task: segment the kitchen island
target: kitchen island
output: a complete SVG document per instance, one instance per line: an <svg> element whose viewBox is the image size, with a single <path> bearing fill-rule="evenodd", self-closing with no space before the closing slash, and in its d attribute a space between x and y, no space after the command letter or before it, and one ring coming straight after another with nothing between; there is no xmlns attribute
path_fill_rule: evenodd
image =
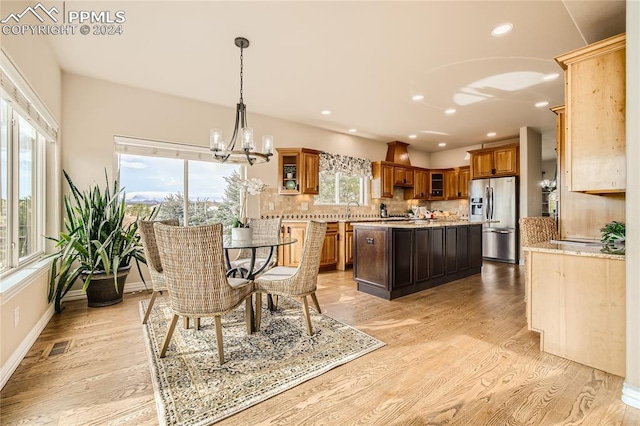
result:
<svg viewBox="0 0 640 426"><path fill-rule="evenodd" d="M415 220L417 221L393 222L354 223L354 278L360 291L390 300L482 272L482 225L464 221L454 222Z"/></svg>

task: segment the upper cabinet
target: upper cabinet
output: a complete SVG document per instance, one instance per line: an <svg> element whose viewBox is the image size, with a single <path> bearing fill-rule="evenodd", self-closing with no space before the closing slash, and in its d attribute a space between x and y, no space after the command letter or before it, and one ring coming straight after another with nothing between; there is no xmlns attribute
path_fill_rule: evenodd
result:
<svg viewBox="0 0 640 426"><path fill-rule="evenodd" d="M319 192L319 151L303 148L276 148L279 154L278 173L278 193L285 195L291 195L306 194L317 195Z"/></svg>
<svg viewBox="0 0 640 426"><path fill-rule="evenodd" d="M393 190L395 178L394 173L394 167L393 163L382 161L372 162L372 170L373 178L371 182L371 198L393 198Z"/></svg>
<svg viewBox="0 0 640 426"><path fill-rule="evenodd" d="M428 169L414 168L413 175L413 187L405 189L405 199L428 200L429 198L429 180L430 174Z"/></svg>
<svg viewBox="0 0 640 426"><path fill-rule="evenodd" d="M394 185L402 187L414 187L414 170L412 167L404 166L397 166L397 164L394 168Z"/></svg>
<svg viewBox="0 0 640 426"><path fill-rule="evenodd" d="M444 178L445 174L443 170L429 170L430 179L430 183L429 200L445 200L445 180Z"/></svg>
<svg viewBox="0 0 640 426"><path fill-rule="evenodd" d="M469 151L471 156L470 160L471 164L471 178L474 179L504 176L515 176L519 174L519 144L506 145Z"/></svg>
<svg viewBox="0 0 640 426"><path fill-rule="evenodd" d="M470 166L466 166L445 171L444 174L444 179L445 199L449 200L454 199L464 199L468 198L468 185L470 178Z"/></svg>
<svg viewBox="0 0 640 426"><path fill-rule="evenodd" d="M626 63L625 58L626 34L621 34L559 56L555 59L565 71L566 132L565 137L565 171L564 182L570 191L593 193L615 193L624 192L626 188L625 82Z"/></svg>

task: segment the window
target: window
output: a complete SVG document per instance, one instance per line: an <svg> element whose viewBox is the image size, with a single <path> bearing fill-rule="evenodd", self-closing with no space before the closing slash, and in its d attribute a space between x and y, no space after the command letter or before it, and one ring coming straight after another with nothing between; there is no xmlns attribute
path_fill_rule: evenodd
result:
<svg viewBox="0 0 640 426"><path fill-rule="evenodd" d="M185 145L116 137L116 150L118 158L120 186L124 188L127 213L134 217L143 216L151 211L154 207L159 208L157 219L177 218L181 224L196 225L219 222L218 208L223 200L226 179L233 174L243 172L240 165L222 164L215 161L207 148Z"/></svg>
<svg viewBox="0 0 640 426"><path fill-rule="evenodd" d="M319 195L315 197L315 204L346 204L350 201L356 201L362 205L365 205L366 179L360 176L349 176L339 172L335 173L321 171L319 178Z"/></svg>
<svg viewBox="0 0 640 426"><path fill-rule="evenodd" d="M19 111L14 109L5 97L0 97L0 190L1 194L0 217L0 273L17 268L34 259L43 253L44 241L44 209L45 167L44 150L46 139Z"/></svg>

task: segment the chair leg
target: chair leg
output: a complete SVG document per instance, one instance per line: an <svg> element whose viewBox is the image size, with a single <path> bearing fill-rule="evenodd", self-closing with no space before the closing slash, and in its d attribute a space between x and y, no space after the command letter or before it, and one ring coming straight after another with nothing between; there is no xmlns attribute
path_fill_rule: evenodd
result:
<svg viewBox="0 0 640 426"><path fill-rule="evenodd" d="M317 312L320 314L322 313L315 293L314 291L310 296L315 307Z"/></svg>
<svg viewBox="0 0 640 426"><path fill-rule="evenodd" d="M183 325L184 329L188 329L189 327L189 317L185 317L187 316L183 317Z"/></svg>
<svg viewBox="0 0 640 426"><path fill-rule="evenodd" d="M249 295L245 300L245 313L246 331L247 335L250 335L253 331L253 323L254 321L253 314L252 295Z"/></svg>
<svg viewBox="0 0 640 426"><path fill-rule="evenodd" d="M306 322L306 324L308 335L312 336L313 334L310 317L308 304L306 296L302 296L302 301L303 307L302 305L303 312Z"/></svg>
<svg viewBox="0 0 640 426"><path fill-rule="evenodd" d="M222 328L221 317L219 316L215 316L214 318L215 324L217 343L218 350L219 360L220 365L224 364L223 342L222 341Z"/></svg>
<svg viewBox="0 0 640 426"><path fill-rule="evenodd" d="M153 291L152 295L147 308L142 324L146 324L150 315L153 306L159 292Z"/></svg>
<svg viewBox="0 0 640 426"><path fill-rule="evenodd" d="M172 336L179 318L178 314L174 314L168 329L167 334L164 340L162 348L160 354L160 358L166 357L165 356L166 352Z"/></svg>
<svg viewBox="0 0 640 426"><path fill-rule="evenodd" d="M197 316L194 320L194 330L197 331L200 329L200 318L198 317Z"/></svg>
<svg viewBox="0 0 640 426"><path fill-rule="evenodd" d="M274 311L277 310L278 300L279 295L272 295L273 301L273 309Z"/></svg>
<svg viewBox="0 0 640 426"><path fill-rule="evenodd" d="M255 330L256 332L260 330L261 319L262 311L262 293L257 292L256 294L255 292L256 300L255 307L256 311L255 320Z"/></svg>

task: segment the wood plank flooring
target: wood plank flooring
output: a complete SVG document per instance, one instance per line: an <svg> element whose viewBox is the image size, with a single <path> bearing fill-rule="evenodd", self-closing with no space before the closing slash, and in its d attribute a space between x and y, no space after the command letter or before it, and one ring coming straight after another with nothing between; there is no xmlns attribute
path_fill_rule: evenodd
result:
<svg viewBox="0 0 640 426"><path fill-rule="evenodd" d="M318 298L324 313L359 329L385 342L386 346L222 421L221 425L611 425L640 425L640 411L622 404L620 396L623 379L540 351L538 334L527 330L525 319L523 269L518 266L486 262L481 274L389 302L357 291L350 271L321 273L319 280ZM107 308L89 309L84 301L67 302L65 312L54 317L0 394L0 425L154 425L158 423L148 361L137 302L150 297L147 293L125 294L125 303ZM56 342L64 353L48 355Z"/></svg>

